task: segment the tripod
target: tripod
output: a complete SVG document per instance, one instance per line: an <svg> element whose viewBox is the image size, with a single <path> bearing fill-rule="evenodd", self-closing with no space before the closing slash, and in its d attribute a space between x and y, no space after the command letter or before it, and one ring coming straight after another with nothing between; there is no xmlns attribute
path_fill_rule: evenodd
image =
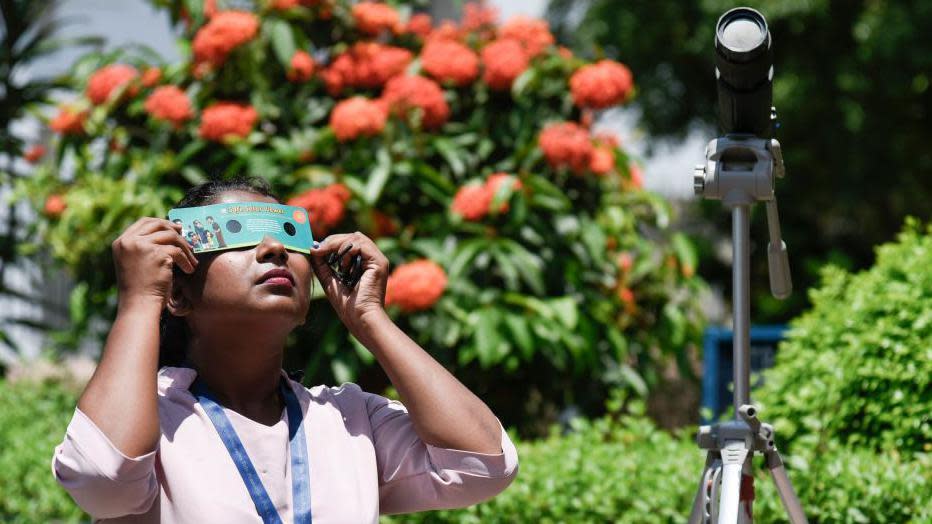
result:
<svg viewBox="0 0 932 524"><path fill-rule="evenodd" d="M733 250L733 316L734 420L700 428L697 437L699 448L707 450L706 462L689 520L690 524L744 524L753 522L752 505L754 497L752 462L754 453L762 454L778 490L782 502L793 524L808 523L784 468L782 460L774 444L774 428L758 419L757 409L751 405L749 344L750 312L749 277L750 207L759 200L766 203L769 234L768 257L771 292L777 298L786 298L792 290L786 247L782 240L774 191L774 177L784 176L782 153L778 141L745 134L729 134L709 142L706 151L706 164L697 166L694 175L694 192L707 198L720 200L731 209Z"/></svg>

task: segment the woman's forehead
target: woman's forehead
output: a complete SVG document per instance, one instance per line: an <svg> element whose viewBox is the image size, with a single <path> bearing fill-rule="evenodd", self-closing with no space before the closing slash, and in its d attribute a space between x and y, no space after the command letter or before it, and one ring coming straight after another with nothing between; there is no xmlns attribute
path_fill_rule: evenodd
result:
<svg viewBox="0 0 932 524"><path fill-rule="evenodd" d="M232 190L221 193L214 203L217 204L239 202L255 202L278 203L277 200L271 197L248 191L238 190Z"/></svg>

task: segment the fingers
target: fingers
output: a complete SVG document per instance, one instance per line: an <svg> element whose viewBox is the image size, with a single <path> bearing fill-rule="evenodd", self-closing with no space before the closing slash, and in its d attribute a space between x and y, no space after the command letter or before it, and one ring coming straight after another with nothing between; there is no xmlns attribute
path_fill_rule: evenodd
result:
<svg viewBox="0 0 932 524"><path fill-rule="evenodd" d="M124 231L123 235L128 236L140 236L149 234L159 230L173 230L180 233L181 229L181 225L172 222L168 220L151 217L142 217L131 225Z"/></svg>
<svg viewBox="0 0 932 524"><path fill-rule="evenodd" d="M160 230L142 237L143 238L157 244L173 246L179 249L181 256L181 260L177 261L180 267L187 273L193 273L198 263L191 246L175 231L170 231Z"/></svg>
<svg viewBox="0 0 932 524"><path fill-rule="evenodd" d="M321 257L324 255L328 255L334 251L339 250L343 244L344 244L352 238L354 234L335 234L327 236L323 241L319 242L319 247L310 250L312 255L316 257Z"/></svg>
<svg viewBox="0 0 932 524"><path fill-rule="evenodd" d="M170 255L173 263L179 267L184 271L190 274L195 271L195 265L193 264L184 250L174 245L164 247Z"/></svg>
<svg viewBox="0 0 932 524"><path fill-rule="evenodd" d="M364 267L387 270L389 264L388 260L373 241L365 235L357 231L356 233L329 236L321 243L319 248L310 251L317 257L322 257L330 263L330 261L338 262L341 268L347 269L351 266L356 255L361 255L361 263Z"/></svg>
<svg viewBox="0 0 932 524"><path fill-rule="evenodd" d="M319 277L329 279L335 277L343 283L350 286L354 284L366 269L372 269L379 273L387 273L388 261L372 240L360 232L348 234L337 234L329 236L315 249L311 250L312 257L311 261Z"/></svg>

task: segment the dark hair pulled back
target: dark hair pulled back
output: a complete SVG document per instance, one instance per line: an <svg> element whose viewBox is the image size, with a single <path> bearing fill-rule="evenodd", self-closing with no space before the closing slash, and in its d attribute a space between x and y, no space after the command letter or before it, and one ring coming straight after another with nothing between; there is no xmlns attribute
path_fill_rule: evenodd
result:
<svg viewBox="0 0 932 524"><path fill-rule="evenodd" d="M265 180L257 177L237 176L229 179L213 179L190 188L174 208L196 207L215 203L223 193L230 191L244 191L280 200L277 196L273 194L270 186ZM180 366L185 362L190 333L185 319L172 315L166 307L161 314L160 321L159 368L166 366ZM185 279L185 274L175 265L173 279Z"/></svg>

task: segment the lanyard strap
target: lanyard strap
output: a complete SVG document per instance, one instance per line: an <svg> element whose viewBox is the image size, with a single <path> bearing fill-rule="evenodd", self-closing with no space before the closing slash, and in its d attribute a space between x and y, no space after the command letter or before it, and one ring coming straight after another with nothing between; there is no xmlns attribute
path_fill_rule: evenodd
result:
<svg viewBox="0 0 932 524"><path fill-rule="evenodd" d="M282 520L261 481L242 443L222 408L215 400L201 380L195 380L190 389L201 404L213 424L236 466L249 492L258 513L265 524L282 524ZM309 469L301 406L293 390L282 377L280 388L285 400L288 417L292 480L294 523L299 524L311 524Z"/></svg>

